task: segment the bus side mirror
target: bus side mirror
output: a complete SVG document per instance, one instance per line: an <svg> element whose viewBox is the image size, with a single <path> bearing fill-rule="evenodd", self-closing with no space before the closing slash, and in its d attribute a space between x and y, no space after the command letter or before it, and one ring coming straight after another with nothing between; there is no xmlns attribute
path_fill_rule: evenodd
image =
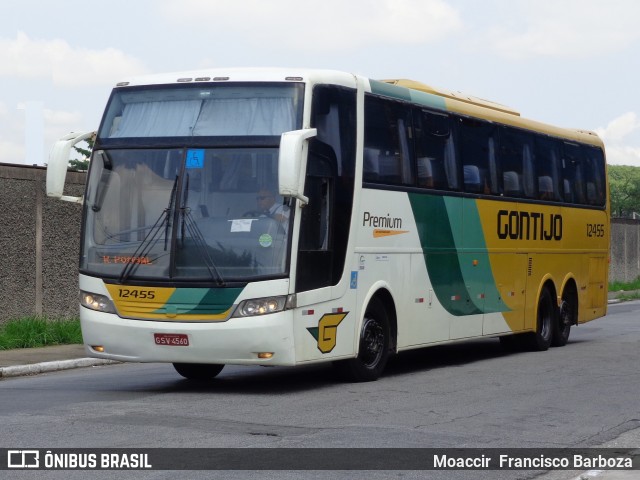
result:
<svg viewBox="0 0 640 480"><path fill-rule="evenodd" d="M70 157L71 148L78 143L87 139L94 135L96 132L84 132L82 133L71 133L56 142L51 150L49 160L47 167L46 190L47 195L65 201L77 203L82 203L82 197L67 196L63 195L64 186Z"/></svg>
<svg viewBox="0 0 640 480"><path fill-rule="evenodd" d="M282 133L281 137L278 164L279 194L285 197L293 197L299 199L303 205L308 204L308 197L304 196L304 182L306 171L305 153L307 149L307 144L306 140L317 135L317 129L304 129Z"/></svg>

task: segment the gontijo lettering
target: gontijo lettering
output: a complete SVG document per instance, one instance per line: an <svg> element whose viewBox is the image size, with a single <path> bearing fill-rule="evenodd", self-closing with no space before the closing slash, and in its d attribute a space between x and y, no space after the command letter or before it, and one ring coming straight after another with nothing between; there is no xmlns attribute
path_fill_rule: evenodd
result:
<svg viewBox="0 0 640 480"><path fill-rule="evenodd" d="M563 232L563 223L562 216L558 214L545 215L544 213L536 212L530 212L499 210L497 216L497 234L499 239L526 240L561 240Z"/></svg>

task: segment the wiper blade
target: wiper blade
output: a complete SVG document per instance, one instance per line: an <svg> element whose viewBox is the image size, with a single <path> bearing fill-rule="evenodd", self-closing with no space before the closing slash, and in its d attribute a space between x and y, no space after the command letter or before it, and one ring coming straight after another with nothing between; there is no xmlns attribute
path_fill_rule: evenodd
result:
<svg viewBox="0 0 640 480"><path fill-rule="evenodd" d="M222 276L216 266L208 250L208 246L200 229L191 214L190 209L186 207L182 207L180 210L183 217L183 228L185 227L193 240L198 252L203 260L203 261L213 280L221 287L225 286L226 284Z"/></svg>
<svg viewBox="0 0 640 480"><path fill-rule="evenodd" d="M171 192L168 206L163 211L158 218L145 237L140 243L133 254L131 258L137 258L146 256L157 241L164 225L165 236L164 249L166 252L168 245L169 231L171 224L172 211L174 207L179 176L176 176ZM119 279L120 283L125 282L132 274L139 264L134 262L126 264L121 273Z"/></svg>
<svg viewBox="0 0 640 480"><path fill-rule="evenodd" d="M146 256L154 245L161 233L163 225L169 222L169 210L165 209L158 218L145 237L136 249L132 255L132 258L140 258ZM138 263L132 262L126 264L121 273L119 279L120 283L125 282L131 275L138 265ZM165 251L166 249L166 240L165 242Z"/></svg>
<svg viewBox="0 0 640 480"><path fill-rule="evenodd" d="M176 195L179 176L176 175L171 192L168 206L165 211L167 214L167 219L165 229L165 252L167 249L167 244L169 236L169 232L171 225L171 216L170 214L173 209L173 207Z"/></svg>

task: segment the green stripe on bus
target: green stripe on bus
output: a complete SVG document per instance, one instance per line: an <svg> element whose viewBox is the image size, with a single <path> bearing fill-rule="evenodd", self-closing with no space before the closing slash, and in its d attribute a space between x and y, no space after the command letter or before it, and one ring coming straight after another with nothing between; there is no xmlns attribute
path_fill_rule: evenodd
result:
<svg viewBox="0 0 640 480"><path fill-rule="evenodd" d="M174 308L182 314L203 314L214 315L226 312L234 303L242 291L242 288L177 288L164 307L157 310L152 313L164 313L169 305Z"/></svg>
<svg viewBox="0 0 640 480"><path fill-rule="evenodd" d="M383 82L372 80L370 80L371 89L374 94L382 95L401 100L413 102L429 107L442 110L446 110L446 106L445 99L436 95L431 94L398 86Z"/></svg>
<svg viewBox="0 0 640 480"><path fill-rule="evenodd" d="M446 197L433 195L410 193L409 197L428 272L435 294L439 301L448 312L456 316L507 311L510 310L502 301L495 283L475 201L458 197ZM466 250L467 245L474 247Z"/></svg>

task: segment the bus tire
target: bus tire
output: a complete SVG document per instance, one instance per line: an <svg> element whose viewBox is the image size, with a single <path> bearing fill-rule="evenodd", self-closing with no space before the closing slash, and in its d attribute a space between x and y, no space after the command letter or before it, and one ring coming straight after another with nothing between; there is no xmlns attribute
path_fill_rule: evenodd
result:
<svg viewBox="0 0 640 480"><path fill-rule="evenodd" d="M557 323L557 307L555 306L553 296L548 288L544 287L540 295L537 308L537 316L536 331L529 336L529 345L532 350L537 351L546 351L550 346L552 341L554 325Z"/></svg>
<svg viewBox="0 0 640 480"><path fill-rule="evenodd" d="M203 364L181 363L173 363L174 369L183 377L190 380L200 380L200 381L213 379L221 372L224 367L224 364Z"/></svg>
<svg viewBox="0 0 640 480"><path fill-rule="evenodd" d="M571 326L577 323L578 305L577 296L573 287L567 287L563 294L560 307L558 311L557 320L554 325L553 336L551 345L555 347L560 347L567 344L570 334Z"/></svg>
<svg viewBox="0 0 640 480"><path fill-rule="evenodd" d="M383 371L389 358L390 330L388 314L382 301L374 297L369 304L365 312L359 343L358 357L352 359L335 362L334 365L345 380L353 382L365 382L378 380Z"/></svg>

